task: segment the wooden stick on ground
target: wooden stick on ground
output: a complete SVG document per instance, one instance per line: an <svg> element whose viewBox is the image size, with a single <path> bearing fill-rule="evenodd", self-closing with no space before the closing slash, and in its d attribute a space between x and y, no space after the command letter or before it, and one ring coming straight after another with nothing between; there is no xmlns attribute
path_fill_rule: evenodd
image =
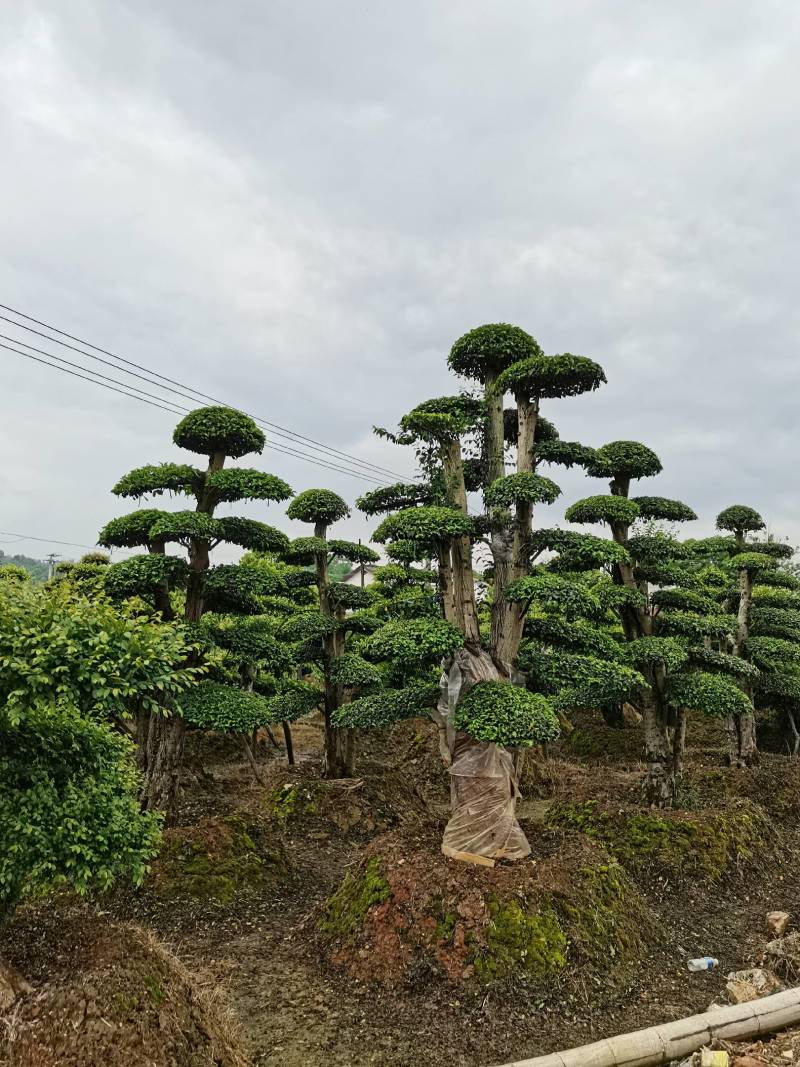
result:
<svg viewBox="0 0 800 1067"><path fill-rule="evenodd" d="M246 734L242 733L240 736L244 750L256 780L259 784L263 784L263 780L259 772L252 749Z"/></svg>
<svg viewBox="0 0 800 1067"><path fill-rule="evenodd" d="M800 1022L800 986L753 1001L721 1008L673 1022L602 1040L595 1043L539 1057L507 1063L502 1067L653 1067L684 1058L717 1039L733 1040L771 1033Z"/></svg>

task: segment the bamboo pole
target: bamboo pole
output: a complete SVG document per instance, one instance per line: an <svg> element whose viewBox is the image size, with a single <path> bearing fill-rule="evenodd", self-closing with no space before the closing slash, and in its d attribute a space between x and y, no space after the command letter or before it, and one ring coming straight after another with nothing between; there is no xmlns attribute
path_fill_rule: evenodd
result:
<svg viewBox="0 0 800 1067"><path fill-rule="evenodd" d="M716 1009L677 1021L606 1039L584 1046L525 1060L509 1062L501 1067L652 1067L684 1058L716 1040L734 1040L772 1033L797 1023L800 1019L800 986L750 1002Z"/></svg>

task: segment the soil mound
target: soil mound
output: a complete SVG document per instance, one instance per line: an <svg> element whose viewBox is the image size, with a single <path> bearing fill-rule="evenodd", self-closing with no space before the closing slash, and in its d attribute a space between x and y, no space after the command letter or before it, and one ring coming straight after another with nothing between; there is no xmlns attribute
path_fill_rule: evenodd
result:
<svg viewBox="0 0 800 1067"><path fill-rule="evenodd" d="M420 986L433 981L487 985L511 981L544 987L562 972L602 973L610 983L622 975L626 964L640 957L648 931L653 928L645 902L620 864L600 845L579 834L546 832L538 836L534 856L524 863L486 868L457 863L441 855L439 838L412 839L400 832L378 838L368 847L357 870L350 872L326 903L317 925L327 959L359 980Z"/></svg>
<svg viewBox="0 0 800 1067"><path fill-rule="evenodd" d="M224 1011L193 980L182 964L141 927L110 922L91 916L66 919L51 930L48 939L37 942L35 959L28 959L28 966L47 978L15 1003L0 1023L0 1062L6 1067L145 1067L247 1067L249 1062Z"/></svg>

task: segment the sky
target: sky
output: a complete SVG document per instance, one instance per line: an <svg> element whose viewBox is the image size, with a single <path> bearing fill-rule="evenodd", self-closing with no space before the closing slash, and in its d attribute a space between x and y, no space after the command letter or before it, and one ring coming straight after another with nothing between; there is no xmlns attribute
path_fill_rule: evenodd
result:
<svg viewBox="0 0 800 1067"><path fill-rule="evenodd" d="M413 454L372 436L373 424L391 426L418 401L460 389L445 363L452 341L481 322L512 322L532 332L547 353L573 352L601 362L609 383L596 393L543 406L564 437L596 446L613 439L639 439L660 454L665 471L636 490L684 499L701 517L686 534L710 533L716 512L733 502L756 506L775 533L800 544L797 474L799 196L800 8L793 0L662 2L407 0L403 3L293 0L17 2L0 6L0 243L0 302L274 423L407 477L414 472ZM109 490L132 466L188 457L170 443L177 417L0 349L0 530L4 551L72 556L81 550L26 539L32 536L91 545L104 522L130 508ZM374 483L279 453L269 447L246 463L280 474L296 490L326 485L351 502ZM557 469L562 498L536 518L552 526L574 499L606 490L603 483ZM302 535L280 505L253 504L246 513ZM0 332L91 366L90 361L0 321ZM355 514L335 529L338 536L368 538L376 522Z"/></svg>

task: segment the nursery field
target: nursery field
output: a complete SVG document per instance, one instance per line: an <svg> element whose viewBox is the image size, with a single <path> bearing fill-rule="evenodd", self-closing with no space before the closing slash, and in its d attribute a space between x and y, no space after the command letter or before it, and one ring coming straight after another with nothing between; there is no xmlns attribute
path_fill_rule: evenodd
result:
<svg viewBox="0 0 800 1067"><path fill-rule="evenodd" d="M404 723L365 741L354 780L320 780L321 722L295 724L298 764L291 768L266 739L259 744L260 785L236 746L198 736L187 756L187 788L165 846L142 888L87 904L66 893L46 903L21 906L2 932L2 953L45 994L36 1006L24 1004L8 1030L15 1035L8 1064L130 1064L149 1045L151 1062L299 1065L322 1062L346 1065L491 1065L688 1015L727 1000L724 975L755 964L767 940L765 913L796 909L800 896L800 783L792 760L765 751L759 768L725 768L723 729L703 720L689 731L683 810L651 813L639 808L641 726L611 729L589 715L576 718L571 737L527 762L519 816L533 849L531 860L488 870L443 859L438 846L449 809L447 776L437 754L435 730L425 719ZM196 1033L193 1053L186 1021L188 993L160 962L119 945L152 945L153 936L179 961L214 1013L193 1023L224 1046L217 1060L204 1058L209 1037ZM687 957L719 957L717 970L688 974Z"/></svg>
<svg viewBox="0 0 800 1067"><path fill-rule="evenodd" d="M172 442L194 462L148 462L120 476L110 492L137 507L111 518L97 535L98 550L58 565L44 584L16 565L0 566L0 1051L7 1067L185 1067L310 1064L489 1067L690 1015L720 1001L757 999L800 979L800 828L800 585L794 547L745 502L702 517L686 502L649 493L662 461L641 441L613 440L597 446L564 439L539 407L597 392L607 379L599 363L570 353L549 355L521 328L501 323L479 326L454 342L447 363L471 390L423 401L379 435L415 451L416 479L369 488L351 504L329 488L292 489L281 477L237 462L266 449L266 435L250 415L217 405L190 410L175 427ZM559 499L562 488L541 470L577 467L594 486L564 508L564 526L539 526L534 511ZM370 543L338 537L355 508L371 522ZM230 505L264 510L285 504L277 525L230 512ZM707 536L682 536L700 521Z"/></svg>

